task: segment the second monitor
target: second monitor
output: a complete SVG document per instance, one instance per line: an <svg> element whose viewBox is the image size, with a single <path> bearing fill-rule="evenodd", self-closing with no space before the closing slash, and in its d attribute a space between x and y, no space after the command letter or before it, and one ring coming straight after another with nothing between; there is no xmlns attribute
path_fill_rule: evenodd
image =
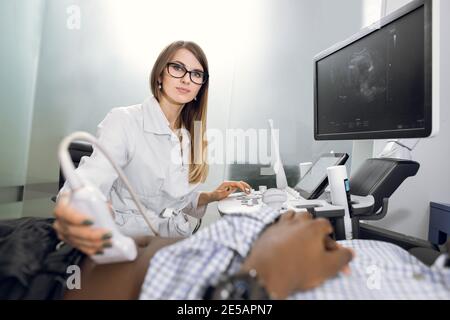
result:
<svg viewBox="0 0 450 320"><path fill-rule="evenodd" d="M329 167L344 165L349 158L348 154L344 153L330 153L328 154L323 154L313 165L310 169L294 188L305 199L317 199L323 192L328 184L327 169Z"/></svg>

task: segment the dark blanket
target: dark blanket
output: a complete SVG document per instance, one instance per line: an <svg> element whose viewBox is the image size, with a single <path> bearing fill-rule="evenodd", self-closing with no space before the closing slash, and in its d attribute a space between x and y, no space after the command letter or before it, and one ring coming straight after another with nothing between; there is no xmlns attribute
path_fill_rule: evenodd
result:
<svg viewBox="0 0 450 320"><path fill-rule="evenodd" d="M52 227L54 219L34 218L24 218L20 219L0 221L0 299L62 299L66 286L66 280L70 275L67 271L67 266L80 264L83 254L67 245L59 246L60 241Z"/></svg>

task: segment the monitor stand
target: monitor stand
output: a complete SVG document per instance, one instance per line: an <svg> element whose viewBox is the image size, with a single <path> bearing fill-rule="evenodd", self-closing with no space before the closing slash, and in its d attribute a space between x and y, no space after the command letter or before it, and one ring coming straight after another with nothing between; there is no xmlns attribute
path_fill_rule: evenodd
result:
<svg viewBox="0 0 450 320"><path fill-rule="evenodd" d="M419 139L395 139L391 140L388 140L382 152L377 155L377 157L382 158L389 158L405 160L412 160L412 152L421 140Z"/></svg>
<svg viewBox="0 0 450 320"><path fill-rule="evenodd" d="M354 141L353 144L352 153L351 168L349 176L351 176L351 172L356 172L359 168L365 161L366 160L370 158L373 158L374 142L373 140L363 140L359 141Z"/></svg>
<svg viewBox="0 0 450 320"><path fill-rule="evenodd" d="M353 144L350 176L352 172L356 172L365 161L370 158L390 158L406 160L412 160L412 155L411 153L421 140L422 139L393 139L389 140L377 140L379 141L368 140L354 141Z"/></svg>

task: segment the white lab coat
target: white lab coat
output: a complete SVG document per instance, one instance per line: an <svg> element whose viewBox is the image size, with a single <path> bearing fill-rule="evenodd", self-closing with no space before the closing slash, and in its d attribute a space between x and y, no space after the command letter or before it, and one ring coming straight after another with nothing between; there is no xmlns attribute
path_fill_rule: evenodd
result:
<svg viewBox="0 0 450 320"><path fill-rule="evenodd" d="M130 183L152 220L152 224L159 232L161 236L188 236L191 232L189 223L185 214L195 217L200 218L205 214L206 206L197 207L200 192L198 190L199 184L189 184L188 180L190 152L190 137L183 132L183 153L178 136L169 128L169 122L162 111L158 102L154 97L150 97L141 104L128 107L121 107L112 109L98 127L97 137L99 142L111 155L117 164L122 168ZM99 188L112 203L115 214L115 220L121 232L127 235L151 235L152 233L139 213L129 193L108 161L95 146L91 157L83 157L77 170L79 176ZM59 194L68 190L67 182Z"/></svg>

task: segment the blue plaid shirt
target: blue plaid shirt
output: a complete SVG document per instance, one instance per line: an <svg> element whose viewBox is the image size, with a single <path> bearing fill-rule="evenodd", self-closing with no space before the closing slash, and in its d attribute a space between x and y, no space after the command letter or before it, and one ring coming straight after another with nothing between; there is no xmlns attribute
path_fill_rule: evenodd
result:
<svg viewBox="0 0 450 320"><path fill-rule="evenodd" d="M264 229L278 218L279 214L265 205L257 214L245 213L229 215L191 237L183 241L160 250L151 260L147 274L141 289L140 299L202 299L204 292L209 285L217 283L222 275L231 275L238 272L245 258L249 253L253 243ZM400 247L387 243L363 240L342 241L341 244L354 250L357 255L350 265L352 271L350 276L340 275L328 280L321 286L310 291L293 294L289 299L446 299L450 299L450 269L444 268L443 263L438 263L429 268Z"/></svg>

